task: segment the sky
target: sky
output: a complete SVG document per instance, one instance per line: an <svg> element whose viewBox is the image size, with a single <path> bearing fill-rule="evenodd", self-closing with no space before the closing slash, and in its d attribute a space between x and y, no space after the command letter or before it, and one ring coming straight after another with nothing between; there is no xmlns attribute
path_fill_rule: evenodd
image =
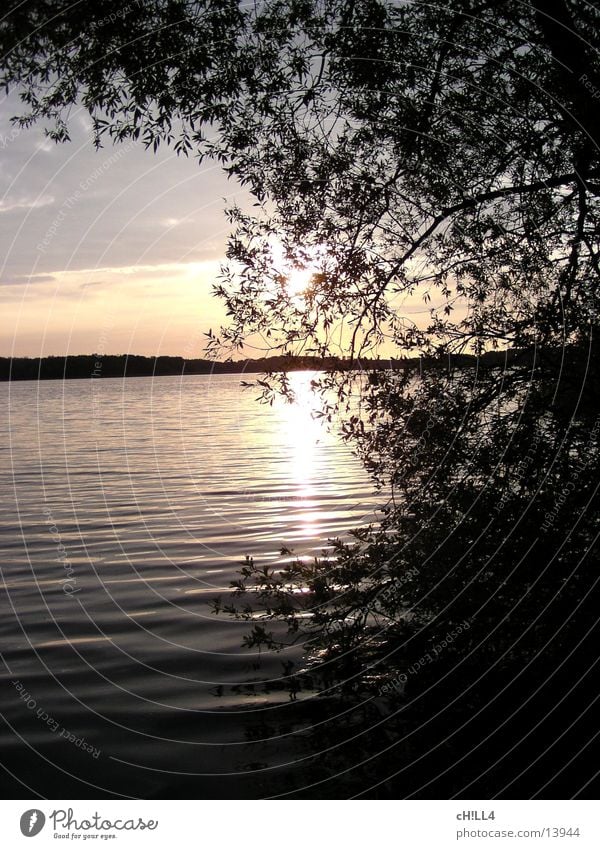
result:
<svg viewBox="0 0 600 849"><path fill-rule="evenodd" d="M202 356L206 331L224 323L223 307L210 293L224 255L229 226L224 215L224 197L244 205L246 191L227 179L218 166L176 156L172 150L147 151L141 143L127 142L94 150L87 113L74 111L70 120L71 143L57 144L45 138L41 125L19 131L9 120L21 111L18 99L12 94L0 103L0 311L0 356L39 356L90 353Z"/></svg>
<svg viewBox="0 0 600 849"><path fill-rule="evenodd" d="M219 165L177 155L162 145L156 153L145 149L142 143L129 141L95 150L88 112L74 109L69 122L71 141L60 145L46 138L41 125L20 130L9 119L24 110L14 92L0 102L0 357L92 354L174 355L189 358L206 356L206 332L227 323L223 305L211 293L224 257L230 226L223 211L230 202L250 209L248 191L226 177ZM426 323L428 312L419 297L405 297L399 308L419 324ZM259 344L246 348L249 356L264 356L265 349ZM379 352L383 357L395 353L384 345Z"/></svg>

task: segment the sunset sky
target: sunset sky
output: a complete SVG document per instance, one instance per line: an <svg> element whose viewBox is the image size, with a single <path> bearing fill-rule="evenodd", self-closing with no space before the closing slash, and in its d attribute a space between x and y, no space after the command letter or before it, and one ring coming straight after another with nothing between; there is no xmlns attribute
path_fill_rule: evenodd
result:
<svg viewBox="0 0 600 849"><path fill-rule="evenodd" d="M90 353L95 352L202 356L205 331L222 323L222 307L211 295L210 289L224 255L228 226L223 213L224 197L243 203L246 193L225 178L217 166L179 157L167 148L154 154L135 142L95 150L91 141L89 120L83 111L71 116L71 143L57 145L44 137L41 126L19 131L9 120L21 110L17 97L4 98L0 110L0 224L2 239L0 356L10 356Z"/></svg>
<svg viewBox="0 0 600 849"><path fill-rule="evenodd" d="M218 165L176 155L172 149L161 148L156 154L135 141L113 145L109 140L99 152L93 147L90 120L83 108L70 116L71 143L57 144L45 137L41 125L20 131L9 119L23 110L15 94L0 103L0 233L2 238L0 356L38 356L99 353L106 354L180 355L188 358L205 356L206 331L226 323L223 306L210 292L225 256L226 241L230 228L223 211L228 201L250 207L248 191L226 178ZM421 324L429 311L419 298L409 296L396 306ZM258 338L244 349L248 356L263 356L267 350ZM387 356L394 353L384 345L378 353Z"/></svg>

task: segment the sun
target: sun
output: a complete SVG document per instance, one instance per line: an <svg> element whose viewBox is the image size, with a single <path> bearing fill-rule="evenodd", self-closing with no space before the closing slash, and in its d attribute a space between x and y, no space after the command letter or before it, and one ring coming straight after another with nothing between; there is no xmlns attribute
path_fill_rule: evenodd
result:
<svg viewBox="0 0 600 849"><path fill-rule="evenodd" d="M290 296L295 297L303 295L306 291L316 271L314 268L309 267L307 268L295 268L289 271L286 276L286 288Z"/></svg>
<svg viewBox="0 0 600 849"><path fill-rule="evenodd" d="M302 299L306 294L314 278L320 271L325 255L325 249L320 247L313 247L309 249L303 248L297 252L301 258L301 262L291 259L289 253L286 253L281 242L273 237L271 241L271 249L273 264L289 296L295 299Z"/></svg>

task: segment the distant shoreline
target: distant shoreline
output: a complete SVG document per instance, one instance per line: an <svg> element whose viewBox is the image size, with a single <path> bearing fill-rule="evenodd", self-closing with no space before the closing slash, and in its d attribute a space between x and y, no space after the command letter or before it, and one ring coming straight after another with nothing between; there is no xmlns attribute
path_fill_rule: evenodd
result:
<svg viewBox="0 0 600 849"><path fill-rule="evenodd" d="M316 371L357 369L366 371L415 369L423 366L429 368L463 367L477 364L478 358L470 355L458 355L447 358L360 359L353 362L346 358L292 357L277 356L226 362L165 356L151 357L136 355L91 355L55 356L39 358L0 358L0 381L87 379L201 375L244 374L259 374L267 372L288 372L306 370ZM488 366L500 366L532 358L532 352L512 350L488 352L480 357L479 363Z"/></svg>

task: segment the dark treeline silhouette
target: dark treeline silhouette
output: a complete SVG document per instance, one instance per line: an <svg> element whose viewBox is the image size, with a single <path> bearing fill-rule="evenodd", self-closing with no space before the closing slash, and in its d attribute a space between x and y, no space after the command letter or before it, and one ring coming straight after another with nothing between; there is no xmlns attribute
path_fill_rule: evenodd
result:
<svg viewBox="0 0 600 849"><path fill-rule="evenodd" d="M334 362L332 357L328 364L315 357L269 357L261 359L248 359L226 362L218 362L200 358L193 359L171 356L148 357L137 355L108 355L100 356L92 355L54 356L39 358L0 358L0 380L36 380L117 378L149 376L161 376L260 373L267 371L277 372L330 367L344 367L343 361ZM376 369L380 364L373 364Z"/></svg>
<svg viewBox="0 0 600 849"><path fill-rule="evenodd" d="M478 357L471 355L454 355L444 359L431 357L416 358L380 359L365 358L357 361L333 357L322 358L314 356L275 356L222 362L199 358L194 359L172 356L149 357L138 355L95 355L53 356L38 358L18 357L12 358L0 357L0 380L38 380L120 378L126 377L216 374L246 374L282 373L303 370L378 371L384 369L450 368L479 365L484 367L499 366L531 360L532 351L493 351Z"/></svg>

